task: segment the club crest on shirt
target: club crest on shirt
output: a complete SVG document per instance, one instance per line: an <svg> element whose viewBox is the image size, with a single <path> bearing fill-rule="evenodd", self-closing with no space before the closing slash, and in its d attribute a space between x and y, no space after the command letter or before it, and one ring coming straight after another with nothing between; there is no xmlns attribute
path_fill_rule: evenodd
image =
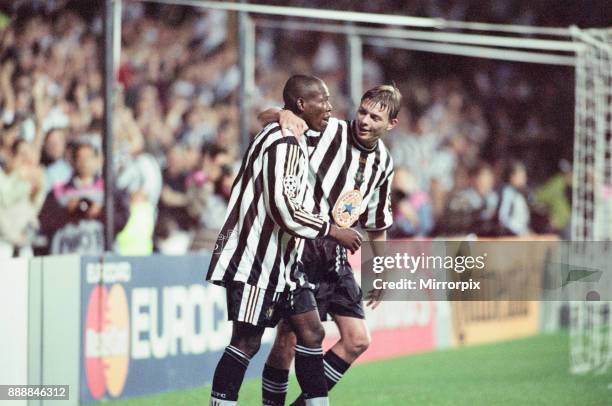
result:
<svg viewBox="0 0 612 406"><path fill-rule="evenodd" d="M360 209L363 198L361 192L358 190L352 190L342 194L336 203L333 210L332 214L336 224L340 227L345 228L351 227L357 220L360 214Z"/></svg>

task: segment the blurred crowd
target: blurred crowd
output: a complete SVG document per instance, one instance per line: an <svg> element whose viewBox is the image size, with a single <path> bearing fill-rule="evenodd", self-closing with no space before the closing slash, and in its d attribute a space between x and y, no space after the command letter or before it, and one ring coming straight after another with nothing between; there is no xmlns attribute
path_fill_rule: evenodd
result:
<svg viewBox="0 0 612 406"><path fill-rule="evenodd" d="M418 54L379 47L364 47L364 88L393 80L405 96L398 126L386 140L394 156L396 172L392 199L396 221L390 233L395 238L465 234L496 236L554 232L566 237L570 218L571 165L563 159L571 155L573 108L572 70L564 68L539 67L447 56ZM123 255L144 255L156 251L171 254L209 248L222 224L231 187L241 157L238 124L239 73L235 15L221 11L123 1L121 47L114 101L114 171L116 178L114 202L115 250ZM101 132L103 119L101 21L99 7L84 1L14 1L0 13L0 256L77 252L90 255L104 251L104 182L102 178ZM256 88L251 133L259 131L255 113L268 106L282 106L282 86L291 73L304 72L321 76L329 86L336 117L351 119L345 80L345 48L343 36L262 28L257 30ZM523 1L491 2L489 15L477 14L480 20L523 24L560 23L553 13L543 14ZM451 19L475 18L471 11L478 3L467 1L416 1L398 11L411 15L443 16ZM358 11L386 12L394 1L364 3ZM291 5L313 7L312 2L290 1Z"/></svg>

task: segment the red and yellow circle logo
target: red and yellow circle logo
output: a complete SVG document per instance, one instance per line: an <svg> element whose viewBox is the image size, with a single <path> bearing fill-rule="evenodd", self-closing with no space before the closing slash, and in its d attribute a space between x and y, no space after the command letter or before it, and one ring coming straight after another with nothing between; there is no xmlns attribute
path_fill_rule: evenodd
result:
<svg viewBox="0 0 612 406"><path fill-rule="evenodd" d="M109 289L102 285L96 286L91 293L88 304L85 326L85 343L84 347L85 361L85 370L88 388L93 398L98 400L103 398L106 393L113 397L118 397L123 391L127 377L129 364L129 313L127 297L123 286L116 284Z"/></svg>

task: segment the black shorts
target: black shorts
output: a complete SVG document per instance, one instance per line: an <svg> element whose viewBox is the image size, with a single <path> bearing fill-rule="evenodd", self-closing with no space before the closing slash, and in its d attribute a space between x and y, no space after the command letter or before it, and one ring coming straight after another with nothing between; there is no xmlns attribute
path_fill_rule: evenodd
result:
<svg viewBox="0 0 612 406"><path fill-rule="evenodd" d="M282 309L282 313L281 314L283 318L287 318L291 316L308 312L317 309L317 303L315 297L315 292L311 289L307 287L298 287L298 288L286 294L286 298L281 305Z"/></svg>
<svg viewBox="0 0 612 406"><path fill-rule="evenodd" d="M307 240L302 258L305 273L309 281L316 284L315 297L318 310L322 321L328 320L328 314L364 319L365 315L362 300L362 290L355 279L352 269L347 259L346 250L330 239L319 239L315 240Z"/></svg>
<svg viewBox="0 0 612 406"><path fill-rule="evenodd" d="M240 282L233 282L226 286L228 320L246 323L256 326L273 328L283 318L317 309L314 292L306 287L301 287L291 292L277 292L260 288Z"/></svg>

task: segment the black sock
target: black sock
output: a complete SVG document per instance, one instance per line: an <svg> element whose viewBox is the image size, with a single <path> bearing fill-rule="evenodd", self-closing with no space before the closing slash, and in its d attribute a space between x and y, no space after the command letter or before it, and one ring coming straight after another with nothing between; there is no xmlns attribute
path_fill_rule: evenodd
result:
<svg viewBox="0 0 612 406"><path fill-rule="evenodd" d="M239 392L245 373L251 359L243 352L234 346L230 345L226 347L225 351L216 367L213 382L211 396L211 404L217 404L222 405L226 401L230 404L237 401Z"/></svg>
<svg viewBox="0 0 612 406"><path fill-rule="evenodd" d="M288 387L288 378L289 370L285 370L272 367L265 363L265 365L262 376L262 399L263 405L276 406L283 406L285 401Z"/></svg>
<svg viewBox="0 0 612 406"><path fill-rule="evenodd" d="M342 377L351 365L342 359L332 351L330 350L324 355L323 360L324 368L328 391L330 391ZM304 404L304 398L302 394L290 405L292 406L300 406Z"/></svg>
<svg viewBox="0 0 612 406"><path fill-rule="evenodd" d="M321 347L315 348L306 347L298 344L296 345L295 360L295 368L296 376L302 390L304 399L323 398L327 398L327 386L324 374L323 361L323 352Z"/></svg>
<svg viewBox="0 0 612 406"><path fill-rule="evenodd" d="M332 389L341 378L351 365L342 359L332 351L330 350L326 352L323 358L324 370L327 383L328 391Z"/></svg>

